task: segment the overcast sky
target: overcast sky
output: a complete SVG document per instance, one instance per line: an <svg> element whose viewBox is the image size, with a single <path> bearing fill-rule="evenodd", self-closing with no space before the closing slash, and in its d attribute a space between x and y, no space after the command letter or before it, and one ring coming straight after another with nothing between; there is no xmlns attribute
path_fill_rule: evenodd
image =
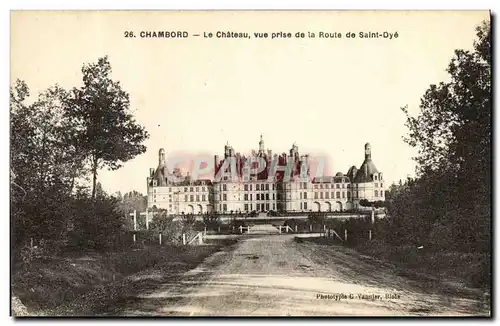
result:
<svg viewBox="0 0 500 326"><path fill-rule="evenodd" d="M81 85L81 66L108 54L113 70L113 79L119 80L130 95L132 108L139 123L145 126L151 137L146 143L147 152L128 162L118 171L102 171L99 176L105 190L112 192L136 190L145 193L149 167L157 167L159 147L164 147L168 157L182 151L191 155L222 155L227 140L237 152L245 153L258 148L260 133L264 136L265 146L275 153L288 152L295 141L301 154L328 156L332 171L346 173L351 165L361 166L364 156L364 144L369 141L372 146L372 159L389 184L414 173L415 166L411 158L416 152L401 140L407 132L400 107L408 105L410 113L417 114L421 96L430 85L447 79L446 68L456 48L470 49L475 36L474 27L490 17L488 12L186 12L124 12L16 12L11 15L11 81L18 78L27 81L33 95L56 83L69 88ZM253 32L310 32L316 33L316 38L256 39ZM141 31L165 31L186 30L191 35L186 39L146 39L139 36ZM252 39L204 39L202 33L219 31L249 32ZM398 38L361 39L358 32L398 32ZM342 38L328 39L317 38L320 31L342 33ZM133 31L137 38L124 38L125 31ZM357 33L354 40L344 36L349 31Z"/></svg>

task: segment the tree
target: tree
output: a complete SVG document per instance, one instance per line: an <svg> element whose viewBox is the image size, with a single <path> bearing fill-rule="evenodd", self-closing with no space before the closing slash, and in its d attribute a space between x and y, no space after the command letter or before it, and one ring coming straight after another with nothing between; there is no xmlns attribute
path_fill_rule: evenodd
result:
<svg viewBox="0 0 500 326"><path fill-rule="evenodd" d="M68 136L72 134L74 127L73 121L64 117L64 113L67 109L68 92L57 86L52 87L41 93L32 104L27 104L29 89L25 82L17 80L10 93L11 139L10 153L11 157L11 171L15 176L11 200L13 227L13 234L18 242L29 236L44 237L45 239L62 238L68 217L67 205L74 188L76 178L82 175L83 171L81 156Z"/></svg>
<svg viewBox="0 0 500 326"><path fill-rule="evenodd" d="M409 115L407 108L402 109L407 116L406 124L409 129L409 135L404 139L408 144L418 149L417 161L418 175L417 180L409 180L396 191L391 193L389 212L394 218L405 221L399 224L421 236L433 229L440 230L433 233L437 237L448 229L450 245L459 246L468 250L485 250L489 247L491 178L491 32L489 24L484 23L476 29L477 35L473 51L457 50L447 70L451 81L429 86L421 101L420 112L415 118Z"/></svg>
<svg viewBox="0 0 500 326"><path fill-rule="evenodd" d="M472 173L476 186L487 185L486 193L482 192L481 196L489 194L490 167L491 161L491 33L489 24L483 23L477 30L477 39L474 43L474 51L456 50L455 57L451 62L447 70L451 77L449 83L442 82L438 85L431 85L421 100L420 113L417 117L413 117L408 114L407 108L402 108L407 117L407 123L410 133L405 139L408 144L418 149L416 160L420 174L443 171L451 171L457 174Z"/></svg>
<svg viewBox="0 0 500 326"><path fill-rule="evenodd" d="M77 128L74 139L79 146L80 152L84 154L89 163L92 176L92 197L94 200L96 193L96 183L98 171L102 168L107 167L112 170L118 169L125 162L144 152L146 148L142 143L150 136L143 127L137 124L130 110L129 94L124 91L119 82L111 80L111 65L106 55L95 63L84 65L82 69L83 77L83 87L73 89L70 108L65 114L76 122Z"/></svg>

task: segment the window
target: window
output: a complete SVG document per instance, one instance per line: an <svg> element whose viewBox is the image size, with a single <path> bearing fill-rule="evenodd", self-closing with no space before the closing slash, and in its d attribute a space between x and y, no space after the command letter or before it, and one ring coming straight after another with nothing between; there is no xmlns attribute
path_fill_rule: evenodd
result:
<svg viewBox="0 0 500 326"><path fill-rule="evenodd" d="M350 184L347 184L347 188L349 189L350 188Z"/></svg>
<svg viewBox="0 0 500 326"><path fill-rule="evenodd" d="M170 192L172 192L172 188L170 186L169 191Z"/></svg>
<svg viewBox="0 0 500 326"><path fill-rule="evenodd" d="M269 203L266 203L266 211L270 210L269 209Z"/></svg>
<svg viewBox="0 0 500 326"><path fill-rule="evenodd" d="M156 189L153 189L153 192L156 193Z"/></svg>
<svg viewBox="0 0 500 326"><path fill-rule="evenodd" d="M376 189L378 187L378 183L376 183L374 185Z"/></svg>
<svg viewBox="0 0 500 326"><path fill-rule="evenodd" d="M302 191L300 194L300 199L302 199Z"/></svg>
<svg viewBox="0 0 500 326"><path fill-rule="evenodd" d="M347 191L347 198L350 199L350 191Z"/></svg>
<svg viewBox="0 0 500 326"><path fill-rule="evenodd" d="M258 192L256 195L256 200L260 200L260 195Z"/></svg>
<svg viewBox="0 0 500 326"><path fill-rule="evenodd" d="M190 187L189 191L192 192L193 192L193 187Z"/></svg>
<svg viewBox="0 0 500 326"><path fill-rule="evenodd" d="M380 191L380 196L383 197L384 197L384 192L382 191Z"/></svg>
<svg viewBox="0 0 500 326"><path fill-rule="evenodd" d="M318 189L318 185L314 185L314 189Z"/></svg>
<svg viewBox="0 0 500 326"><path fill-rule="evenodd" d="M248 194L244 194L244 200L247 201L248 199Z"/></svg>
<svg viewBox="0 0 500 326"><path fill-rule="evenodd" d="M266 193L266 200L269 200L269 193Z"/></svg>
<svg viewBox="0 0 500 326"><path fill-rule="evenodd" d="M244 186L244 190L247 191L248 191L248 186L246 183Z"/></svg>
<svg viewBox="0 0 500 326"><path fill-rule="evenodd" d="M320 189L323 189L323 185L321 183L320 185Z"/></svg>
<svg viewBox="0 0 500 326"><path fill-rule="evenodd" d="M307 189L307 183L304 183L304 189Z"/></svg>
<svg viewBox="0 0 500 326"><path fill-rule="evenodd" d="M276 211L276 206L274 202L272 205L274 211L275 209Z"/></svg>
<svg viewBox="0 0 500 326"><path fill-rule="evenodd" d="M225 204L223 204L223 211L227 211L227 205Z"/></svg>
<svg viewBox="0 0 500 326"><path fill-rule="evenodd" d="M249 185L249 190L252 191L252 184Z"/></svg>
<svg viewBox="0 0 500 326"><path fill-rule="evenodd" d="M252 194L250 194L250 200L254 200L252 198Z"/></svg>
<svg viewBox="0 0 500 326"><path fill-rule="evenodd" d="M250 210L253 210L253 204L250 204Z"/></svg>
<svg viewBox="0 0 500 326"><path fill-rule="evenodd" d="M227 201L227 194L223 194L223 201Z"/></svg>
<svg viewBox="0 0 500 326"><path fill-rule="evenodd" d="M194 200L194 196L192 195L190 195L190 202L193 202Z"/></svg>
<svg viewBox="0 0 500 326"><path fill-rule="evenodd" d="M329 199L329 192L325 192L325 198L328 199Z"/></svg>
<svg viewBox="0 0 500 326"><path fill-rule="evenodd" d="M304 202L304 206L303 204L304 210L307 210L307 202Z"/></svg>
<svg viewBox="0 0 500 326"><path fill-rule="evenodd" d="M302 211L303 204L302 206L302 201L300 204L300 208Z"/></svg>
<svg viewBox="0 0 500 326"><path fill-rule="evenodd" d="M323 196L323 192L320 192L320 199L323 199L324 195Z"/></svg>
<svg viewBox="0 0 500 326"><path fill-rule="evenodd" d="M260 209L260 204L258 204L260 203L256 204L256 210L259 211Z"/></svg>
<svg viewBox="0 0 500 326"><path fill-rule="evenodd" d="M304 192L304 197L303 195L304 199L307 199L307 192Z"/></svg>
<svg viewBox="0 0 500 326"><path fill-rule="evenodd" d="M188 195L185 195L184 201L187 202L188 200Z"/></svg>
<svg viewBox="0 0 500 326"><path fill-rule="evenodd" d="M272 189L275 190L276 188L276 186L273 182Z"/></svg>
<svg viewBox="0 0 500 326"><path fill-rule="evenodd" d="M202 192L205 192L205 187L202 187Z"/></svg>
<svg viewBox="0 0 500 326"><path fill-rule="evenodd" d="M187 192L187 187L185 187L184 190L184 192Z"/></svg>
<svg viewBox="0 0 500 326"><path fill-rule="evenodd" d="M202 195L202 201L205 201L206 200L206 196L204 195Z"/></svg>
<svg viewBox="0 0 500 326"><path fill-rule="evenodd" d="M275 193L271 194L273 195L273 200L275 200Z"/></svg>
<svg viewBox="0 0 500 326"><path fill-rule="evenodd" d="M199 191L199 187L196 187L195 191L196 190L197 193Z"/></svg>
<svg viewBox="0 0 500 326"><path fill-rule="evenodd" d="M336 198L339 199L340 197L340 192L337 191L336 194Z"/></svg>
<svg viewBox="0 0 500 326"><path fill-rule="evenodd" d="M200 196L198 195L196 195L196 200L197 202L200 201Z"/></svg>
<svg viewBox="0 0 500 326"><path fill-rule="evenodd" d="M377 180L377 175L374 175L374 180Z"/></svg>
<svg viewBox="0 0 500 326"><path fill-rule="evenodd" d="M227 191L227 185L225 184L223 184L223 191Z"/></svg>
<svg viewBox="0 0 500 326"><path fill-rule="evenodd" d="M269 184L266 184L265 186L265 190L269 190Z"/></svg>
<svg viewBox="0 0 500 326"><path fill-rule="evenodd" d="M258 184L256 184L256 190L260 190L260 185Z"/></svg>
<svg viewBox="0 0 500 326"><path fill-rule="evenodd" d="M314 199L318 199L318 193L316 192L314 192Z"/></svg>
<svg viewBox="0 0 500 326"><path fill-rule="evenodd" d="M375 190L375 197L378 197L378 190Z"/></svg>
<svg viewBox="0 0 500 326"><path fill-rule="evenodd" d="M336 188L339 189L340 187L340 185L338 184L336 184Z"/></svg>
<svg viewBox="0 0 500 326"><path fill-rule="evenodd" d="M343 191L342 194L342 198L345 198L345 191Z"/></svg>
<svg viewBox="0 0 500 326"><path fill-rule="evenodd" d="M248 211L248 204L244 204L244 210L247 211Z"/></svg>

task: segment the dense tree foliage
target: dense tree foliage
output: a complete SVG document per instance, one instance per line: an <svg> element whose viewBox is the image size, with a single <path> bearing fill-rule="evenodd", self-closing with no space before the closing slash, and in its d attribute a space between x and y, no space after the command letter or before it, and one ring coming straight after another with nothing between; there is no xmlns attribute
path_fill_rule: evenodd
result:
<svg viewBox="0 0 500 326"><path fill-rule="evenodd" d="M56 85L39 94L35 100L31 99L28 84L18 80L10 89L11 167L11 229L14 248L28 242L30 238L68 243L71 234L82 245L95 248L104 247L110 241L113 234L123 229L123 206L135 205L106 194L96 182L97 171L104 166L118 168L120 164L145 151L142 142L148 136L142 127L136 124L129 110L128 96L117 83L108 79L111 68L105 57L96 64L85 65L83 69L84 87L68 91ZM90 173L94 180L91 190L81 186L87 181Z"/></svg>
<svg viewBox="0 0 500 326"><path fill-rule="evenodd" d="M95 197L95 189L98 171L104 167L114 170L120 168L122 164L140 154L145 152L146 147L142 144L149 136L142 126L138 125L130 111L129 94L122 89L120 83L111 79L111 66L107 57L102 57L95 63L84 65L82 69L83 77L83 87L73 89L70 101L72 109L65 112L69 119L73 120L75 125L73 137L79 146L79 150L89 162L93 178L92 197Z"/></svg>
<svg viewBox="0 0 500 326"><path fill-rule="evenodd" d="M451 80L430 87L422 97L419 114L415 117L409 115L407 108L402 109L407 115L408 136L405 140L408 144L418 149L416 160L418 168L417 178L408 180L403 184L391 188L387 200L391 217L390 222L392 231L388 233L391 241L399 243L403 242L426 243L434 247L470 251L489 251L491 210L491 34L490 25L484 24L477 28L477 38L474 43L474 51L457 50L447 70Z"/></svg>

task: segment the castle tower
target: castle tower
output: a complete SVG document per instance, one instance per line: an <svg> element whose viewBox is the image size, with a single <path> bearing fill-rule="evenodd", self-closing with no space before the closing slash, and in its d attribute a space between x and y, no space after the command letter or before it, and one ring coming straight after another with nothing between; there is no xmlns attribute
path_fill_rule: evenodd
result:
<svg viewBox="0 0 500 326"><path fill-rule="evenodd" d="M160 166L164 166L165 164L165 150L162 148L160 148L159 153L159 164Z"/></svg>
<svg viewBox="0 0 500 326"><path fill-rule="evenodd" d="M259 154L264 154L265 149L264 148L264 143L262 134L260 135L259 148Z"/></svg>
<svg viewBox="0 0 500 326"><path fill-rule="evenodd" d="M371 159L371 145L368 143L366 143L365 146L365 160L367 160Z"/></svg>

